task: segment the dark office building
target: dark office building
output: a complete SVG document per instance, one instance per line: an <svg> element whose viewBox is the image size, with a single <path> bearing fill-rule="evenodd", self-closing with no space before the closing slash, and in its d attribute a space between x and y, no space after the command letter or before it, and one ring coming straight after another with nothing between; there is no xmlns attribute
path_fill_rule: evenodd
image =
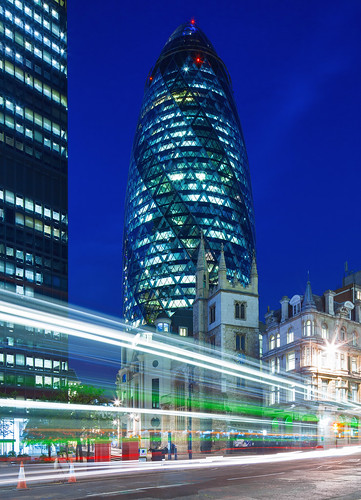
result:
<svg viewBox="0 0 361 500"><path fill-rule="evenodd" d="M229 74L223 62L204 33L192 21L177 28L168 40L146 82L144 97L134 141L130 166L127 191L124 239L124 316L131 323L151 322L161 310L173 315L175 311L191 309L195 295L196 262L201 233L203 232L211 280L216 278L218 256L223 245L229 279L236 279L245 285L249 283L252 260L255 247L254 214L248 159Z"/></svg>
<svg viewBox="0 0 361 500"><path fill-rule="evenodd" d="M24 302L28 297L49 298L53 300L67 301L68 286L67 211L67 30L66 0L3 0L0 8L0 287L24 296ZM0 384L8 388L26 386L44 387L51 389L58 387L65 378L61 376L62 366L67 371L67 341L54 332L35 331L30 328L21 332L18 326L1 324L0 335L3 350L0 354ZM46 357L41 354L43 343L42 339L46 339L47 353ZM56 356L51 355L51 342ZM56 377L52 375L54 369L57 373Z"/></svg>

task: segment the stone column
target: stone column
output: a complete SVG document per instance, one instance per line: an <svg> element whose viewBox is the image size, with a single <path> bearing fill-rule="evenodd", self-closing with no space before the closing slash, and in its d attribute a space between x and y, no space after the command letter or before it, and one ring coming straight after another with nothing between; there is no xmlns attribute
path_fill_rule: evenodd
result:
<svg viewBox="0 0 361 500"><path fill-rule="evenodd" d="M282 322L286 321L289 317L288 311L289 303L290 299L286 296L285 296L281 299L280 304L281 302L281 322Z"/></svg>
<svg viewBox="0 0 361 500"><path fill-rule="evenodd" d="M325 311L327 314L334 315L334 300L335 292L334 292L331 290L326 290L328 291L324 292L325 302Z"/></svg>

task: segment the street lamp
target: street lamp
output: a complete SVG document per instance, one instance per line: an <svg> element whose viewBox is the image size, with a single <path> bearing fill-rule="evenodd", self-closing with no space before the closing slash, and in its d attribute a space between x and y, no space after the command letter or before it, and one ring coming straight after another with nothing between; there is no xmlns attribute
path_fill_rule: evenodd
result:
<svg viewBox="0 0 361 500"><path fill-rule="evenodd" d="M118 412L116 421L117 427L117 442L118 450L120 447L120 417ZM121 402L118 398L113 401L114 405L114 406L119 407L121 404Z"/></svg>

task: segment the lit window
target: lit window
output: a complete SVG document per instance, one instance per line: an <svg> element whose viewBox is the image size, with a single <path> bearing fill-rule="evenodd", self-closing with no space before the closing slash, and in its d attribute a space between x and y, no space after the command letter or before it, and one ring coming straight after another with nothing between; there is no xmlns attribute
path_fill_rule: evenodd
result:
<svg viewBox="0 0 361 500"><path fill-rule="evenodd" d="M277 333L276 338L276 346L277 348L280 347L280 333Z"/></svg>
<svg viewBox="0 0 361 500"><path fill-rule="evenodd" d="M275 347L275 336L273 335L271 335L269 339L269 350L273 350Z"/></svg>
<svg viewBox="0 0 361 500"><path fill-rule="evenodd" d="M20 366L24 366L25 364L25 356L22 354L16 354L16 365Z"/></svg>
<svg viewBox="0 0 361 500"><path fill-rule="evenodd" d="M45 359L44 362L44 368L47 369L52 369L52 361L48 359Z"/></svg>
<svg viewBox="0 0 361 500"><path fill-rule="evenodd" d="M287 354L286 359L286 369L287 371L296 369L295 368L295 352L291 352Z"/></svg>
<svg viewBox="0 0 361 500"><path fill-rule="evenodd" d="M304 330L303 332L304 336L311 336L312 334L312 324L311 320L308 320L304 322L303 326Z"/></svg>
<svg viewBox="0 0 361 500"><path fill-rule="evenodd" d="M43 359L39 358L35 358L35 368L41 368L42 370L43 366Z"/></svg>
<svg viewBox="0 0 361 500"><path fill-rule="evenodd" d="M7 354L6 357L6 362L7 366L14 366L14 355L10 354Z"/></svg>
<svg viewBox="0 0 361 500"><path fill-rule="evenodd" d="M289 329L287 333L287 343L290 343L294 341L294 331L291 329Z"/></svg>
<svg viewBox="0 0 361 500"><path fill-rule="evenodd" d="M188 328L186 327L179 327L179 334L180 336L184 336L184 337L188 336Z"/></svg>
<svg viewBox="0 0 361 500"><path fill-rule="evenodd" d="M351 371L353 372L357 372L357 358L355 357L351 357Z"/></svg>

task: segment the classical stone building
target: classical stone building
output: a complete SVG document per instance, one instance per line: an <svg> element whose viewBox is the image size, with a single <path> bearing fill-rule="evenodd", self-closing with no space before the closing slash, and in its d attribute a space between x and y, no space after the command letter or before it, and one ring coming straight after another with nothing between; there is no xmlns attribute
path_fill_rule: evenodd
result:
<svg viewBox="0 0 361 500"><path fill-rule="evenodd" d="M286 421L276 421L274 427L283 431L295 421L299 412L306 417L306 421L318 423L313 430L318 433L318 444L331 445L358 441L361 368L361 273L353 273L344 278L342 287L334 291L328 290L321 296L313 295L309 280L304 295L295 295L290 299L285 296L281 299L281 309L277 311L269 311L266 315L266 329L263 333L263 365L272 373L284 373L303 383L305 387L283 389L274 384L265 395L265 404L286 410Z"/></svg>

